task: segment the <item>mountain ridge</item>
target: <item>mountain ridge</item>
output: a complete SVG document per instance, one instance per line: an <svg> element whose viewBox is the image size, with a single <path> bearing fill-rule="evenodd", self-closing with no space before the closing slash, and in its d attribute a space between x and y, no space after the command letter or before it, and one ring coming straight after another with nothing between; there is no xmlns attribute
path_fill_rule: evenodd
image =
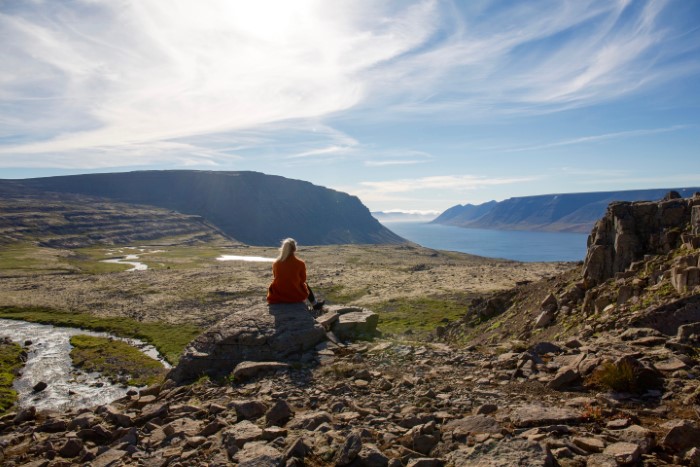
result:
<svg viewBox="0 0 700 467"><path fill-rule="evenodd" d="M381 225L357 197L302 181L257 172L241 171L236 172L175 170L171 171L142 171L100 174L89 174L0 181L0 192L43 192L87 195L125 203L154 206L179 212L188 215L198 215L234 239L250 245L277 245L284 237L294 237L303 244L378 243L404 243L403 239Z"/></svg>
<svg viewBox="0 0 700 467"><path fill-rule="evenodd" d="M552 194L510 198L500 202L492 201L478 205L467 204L452 206L431 222L434 223L469 228L480 228L502 230L527 230L589 233L595 223L604 213L610 203L616 201L640 201L661 199L669 191L678 191L682 197L692 196L693 192L700 191L697 187L670 189L654 189L596 192Z"/></svg>

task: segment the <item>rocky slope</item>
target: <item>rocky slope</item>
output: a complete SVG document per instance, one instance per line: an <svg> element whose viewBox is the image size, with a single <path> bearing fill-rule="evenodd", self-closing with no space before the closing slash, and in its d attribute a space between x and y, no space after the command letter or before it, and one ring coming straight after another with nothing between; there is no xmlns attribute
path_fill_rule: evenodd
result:
<svg viewBox="0 0 700 467"><path fill-rule="evenodd" d="M598 219L603 216L609 203L620 201L635 201L661 199L669 189L584 193L558 194L510 198L500 202L491 201L480 205L458 205L448 209L432 222L463 227L512 230L534 230L576 232L587 233ZM683 196L690 196L700 188L684 188L677 191Z"/></svg>
<svg viewBox="0 0 700 467"><path fill-rule="evenodd" d="M154 206L200 217L229 236L249 245L278 245L281 239L292 236L303 244L400 243L406 242L384 227L370 215L369 210L355 197L306 182L252 172L217 172L176 170L82 175L0 181L0 192L16 192L35 191L93 196L124 203Z"/></svg>
<svg viewBox="0 0 700 467"><path fill-rule="evenodd" d="M182 214L164 209L147 206L133 205L79 195L0 193L0 245L7 245L18 242L36 242L40 245L55 248L73 248L94 245L118 245L168 237L178 237L182 243L201 243L222 242L229 244L238 244L199 216Z"/></svg>
<svg viewBox="0 0 700 467"><path fill-rule="evenodd" d="M38 413L28 408L0 418L0 445L3 465L154 465L417 466L470 465L499 466L533 465L590 466L645 465L700 465L700 287L688 281L699 259L697 218L700 196L689 199L671 198L657 203L632 203L624 212L684 212L677 216L653 215L661 223L634 230L643 248L628 257L626 249L614 247L630 236L629 223L614 204L591 235L591 245L611 245L612 265L630 259L631 263L607 277L590 274L596 256L592 247L585 265L538 282L521 283L513 290L473 302L463 321L436 330L441 342L415 343L377 338L371 342L341 342L331 336L311 348L303 345L284 361L264 362L262 372L240 370L221 380L179 385L173 380L141 390L111 405L67 413ZM228 321L225 332L215 326L191 346L189 359L208 358L224 346L241 355L268 342L276 321L259 319L250 327L250 314L242 313L240 322ZM678 243L669 243L669 232L678 231ZM647 233L660 241L647 241Z"/></svg>

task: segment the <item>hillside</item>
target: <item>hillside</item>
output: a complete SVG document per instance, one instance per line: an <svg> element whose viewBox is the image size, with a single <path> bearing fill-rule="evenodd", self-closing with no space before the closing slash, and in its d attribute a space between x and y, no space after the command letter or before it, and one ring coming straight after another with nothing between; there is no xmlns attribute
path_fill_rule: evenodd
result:
<svg viewBox="0 0 700 467"><path fill-rule="evenodd" d="M370 215L369 210L355 197L306 182L251 172L173 171L141 171L124 173L96 174L0 181L0 192L25 193L35 191L79 195L98 197L123 203L154 206L200 217L230 237L250 245L275 245L285 237L295 237L301 244L400 243L406 241L384 227Z"/></svg>
<svg viewBox="0 0 700 467"><path fill-rule="evenodd" d="M198 216L186 215L160 208L127 204L91 197L67 194L53 195L44 193L34 195L4 192L0 192L0 245L15 243L35 242L42 246L56 248L78 248L97 244L116 245L165 238L177 238L180 244L221 242L234 245L232 240Z"/></svg>
<svg viewBox="0 0 700 467"><path fill-rule="evenodd" d="M670 189L650 189L646 190L562 194L557 194L511 198L500 202L491 201L480 205L467 204L454 206L445 211L433 221L435 223L462 227L511 230L536 230L589 233L595 222L604 214L608 204L617 201L637 201L661 199ZM675 189L684 197L690 196L700 188Z"/></svg>

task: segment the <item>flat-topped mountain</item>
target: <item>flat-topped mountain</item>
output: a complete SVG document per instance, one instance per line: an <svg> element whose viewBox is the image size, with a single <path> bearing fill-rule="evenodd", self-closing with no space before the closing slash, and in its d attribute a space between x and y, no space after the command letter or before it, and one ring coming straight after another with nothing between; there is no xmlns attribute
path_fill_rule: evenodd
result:
<svg viewBox="0 0 700 467"><path fill-rule="evenodd" d="M91 196L124 203L153 206L198 216L230 237L250 245L276 245L284 237L293 237L303 244L388 243L403 243L403 239L381 225L357 197L302 181L252 172L178 171L142 171L122 173L94 174L0 181L0 193L54 193Z"/></svg>
<svg viewBox="0 0 700 467"><path fill-rule="evenodd" d="M605 213L608 204L617 201L637 201L658 200L671 190L678 191L682 197L691 197L700 187L676 189L653 189L626 191L556 194L510 198L500 202L492 201L478 205L467 204L454 206L445 211L433 221L435 223L462 227L513 230L534 230L589 233L596 221Z"/></svg>

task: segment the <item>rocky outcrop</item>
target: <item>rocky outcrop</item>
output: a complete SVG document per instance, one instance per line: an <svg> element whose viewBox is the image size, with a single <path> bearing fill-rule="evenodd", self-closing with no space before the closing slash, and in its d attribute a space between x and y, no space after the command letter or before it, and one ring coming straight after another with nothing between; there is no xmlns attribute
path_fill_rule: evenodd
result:
<svg viewBox="0 0 700 467"><path fill-rule="evenodd" d="M604 217L597 222L588 240L588 251L584 265L584 278L588 287L593 286L627 270L635 262L644 259L645 255L666 254L685 243L692 249L700 240L700 193L696 193L692 198L679 198L673 192L658 202L616 202L609 205Z"/></svg>
<svg viewBox="0 0 700 467"><path fill-rule="evenodd" d="M169 373L168 378L178 382L191 381L202 375L217 377L226 376L240 363L246 361L281 361L291 358L299 358L303 352L312 348L325 337L325 331L313 318L303 303L263 305L262 304L238 311L209 329L189 344L181 357L177 366Z"/></svg>

